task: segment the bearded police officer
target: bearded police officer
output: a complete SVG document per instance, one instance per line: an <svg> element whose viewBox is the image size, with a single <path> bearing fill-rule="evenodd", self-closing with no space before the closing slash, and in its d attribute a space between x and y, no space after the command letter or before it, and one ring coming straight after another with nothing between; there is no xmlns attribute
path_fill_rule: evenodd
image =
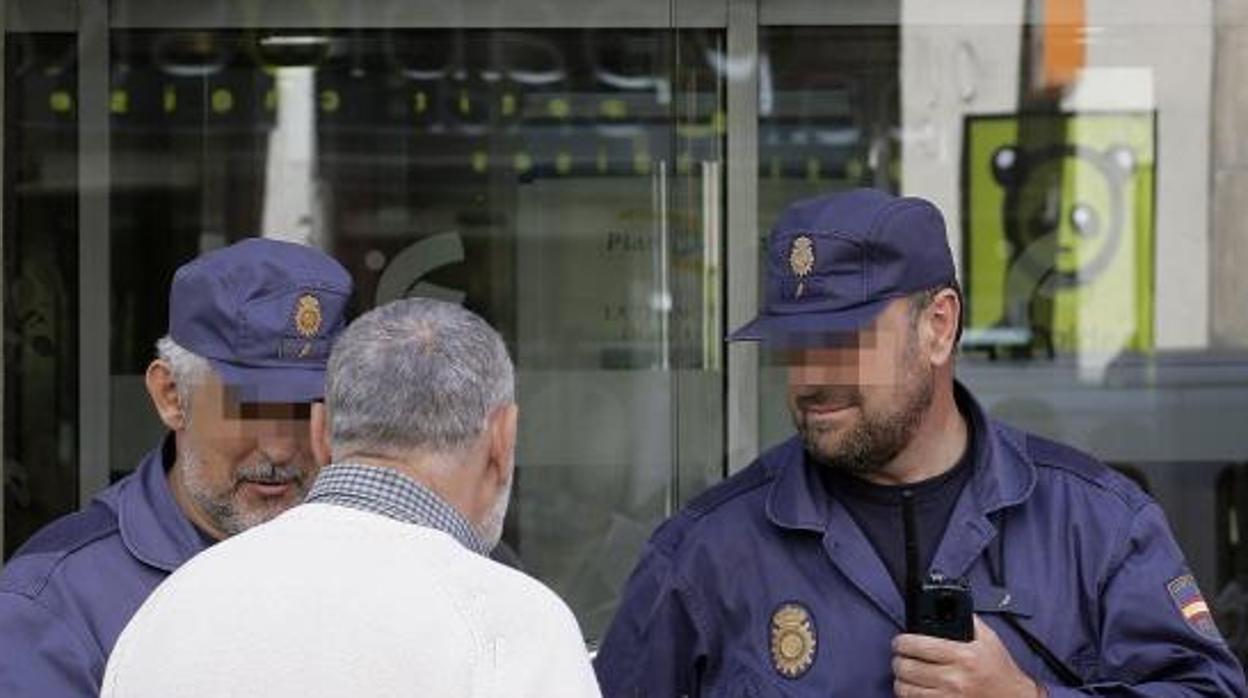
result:
<svg viewBox="0 0 1248 698"><path fill-rule="evenodd" d="M796 203L783 214L769 238L765 311L730 339L762 342L788 365L788 406L799 433L695 500L652 535L595 662L605 696L1054 696L1244 696L1244 676L1216 629L1159 506L1128 480L1081 452L993 421L954 376L954 352L961 329L962 300L941 214L930 202L860 189ZM906 560L911 556L932 576L968 582L974 599L973 641L962 642L906 632ZM905 549L901 509L909 499L915 516L913 557Z"/></svg>
<svg viewBox="0 0 1248 698"><path fill-rule="evenodd" d="M324 369L333 339L342 328L352 285L346 270L331 258L309 247L267 239L250 239L204 255L178 269L170 289L169 334L157 343L158 358L146 369L146 385L156 413L169 431L159 445L141 461L136 471L99 494L80 511L51 523L19 549L0 574L0 696L61 697L97 695L109 654L122 629L155 586L186 561L212 543L267 520L301 501L319 467L310 447L309 404L323 395Z"/></svg>

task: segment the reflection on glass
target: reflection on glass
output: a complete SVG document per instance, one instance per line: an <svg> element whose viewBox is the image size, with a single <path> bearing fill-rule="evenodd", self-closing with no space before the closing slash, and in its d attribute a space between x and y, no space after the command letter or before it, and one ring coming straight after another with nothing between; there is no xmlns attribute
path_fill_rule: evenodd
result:
<svg viewBox="0 0 1248 698"><path fill-rule="evenodd" d="M1153 213L1155 126L1152 112L1107 114L977 116L966 119L962 181L966 205L962 263L970 293L966 347L1023 354L1115 354L1121 351L1146 352L1154 348L1154 234Z"/></svg>
<svg viewBox="0 0 1248 698"><path fill-rule="evenodd" d="M9 33L6 39L4 229L4 371L4 552L8 555L46 521L77 508L78 265L77 252L78 170L77 60L75 36L68 34Z"/></svg>
<svg viewBox="0 0 1248 698"><path fill-rule="evenodd" d="M862 25L856 26L761 27L760 32L759 171L760 221L768 227L786 204L794 200L842 188L869 186L896 192L899 185L899 27Z"/></svg>

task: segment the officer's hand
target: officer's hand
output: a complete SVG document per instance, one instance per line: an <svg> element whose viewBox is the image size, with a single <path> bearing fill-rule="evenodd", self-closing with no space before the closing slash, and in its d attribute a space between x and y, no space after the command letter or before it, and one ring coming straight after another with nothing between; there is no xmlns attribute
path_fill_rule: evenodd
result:
<svg viewBox="0 0 1248 698"><path fill-rule="evenodd" d="M897 698L1012 698L1034 698L1045 695L1040 687L1017 667L1008 651L993 630L975 616L975 641L965 643L912 634L898 635L893 642L894 691Z"/></svg>

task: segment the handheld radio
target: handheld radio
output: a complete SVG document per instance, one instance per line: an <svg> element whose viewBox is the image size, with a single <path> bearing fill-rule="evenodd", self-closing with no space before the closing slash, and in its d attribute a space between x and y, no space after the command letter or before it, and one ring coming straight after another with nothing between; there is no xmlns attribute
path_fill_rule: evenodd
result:
<svg viewBox="0 0 1248 698"><path fill-rule="evenodd" d="M916 518L912 493L907 491L902 494L902 508L906 562L905 591L907 632L969 643L974 639L973 610L973 600L970 586L965 582L933 574L921 580L916 527Z"/></svg>

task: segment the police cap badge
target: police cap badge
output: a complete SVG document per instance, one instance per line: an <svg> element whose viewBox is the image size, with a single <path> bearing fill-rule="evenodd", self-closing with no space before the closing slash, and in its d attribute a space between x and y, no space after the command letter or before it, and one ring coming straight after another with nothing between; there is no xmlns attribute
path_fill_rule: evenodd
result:
<svg viewBox="0 0 1248 698"><path fill-rule="evenodd" d="M308 338L315 336L322 326L322 315L320 303L314 295L304 294L297 299L294 321L296 329L301 336Z"/></svg>

